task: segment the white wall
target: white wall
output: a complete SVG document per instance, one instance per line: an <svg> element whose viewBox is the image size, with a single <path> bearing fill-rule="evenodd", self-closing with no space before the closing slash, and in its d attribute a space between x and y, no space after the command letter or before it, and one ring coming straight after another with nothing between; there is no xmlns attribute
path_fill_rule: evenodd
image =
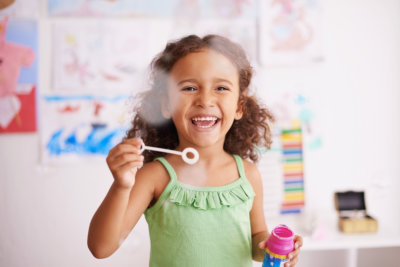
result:
<svg viewBox="0 0 400 267"><path fill-rule="evenodd" d="M306 189L308 211L334 218L332 196L334 191L351 188L367 190L367 205L370 213L377 217L382 227L388 227L400 234L400 198L397 192L400 187L400 140L400 19L400 0L335 1L331 0L324 3L324 49L325 61L318 65L300 69L260 69L257 75L265 75L271 83L280 83L284 80L297 81L312 89L320 117L323 134L323 146L320 150L307 154L307 166ZM149 246L146 223L142 220L119 250L110 259L96 260L91 256L86 246L86 236L90 219L106 193L112 180L104 161L87 162L59 167L39 166L39 134L14 134L0 136L0 266L31 266L35 267L72 266L147 266ZM39 91L49 90L51 69L49 49L50 41L50 22L44 14L40 19ZM311 263L301 266L313 266L311 258L307 256Z"/></svg>

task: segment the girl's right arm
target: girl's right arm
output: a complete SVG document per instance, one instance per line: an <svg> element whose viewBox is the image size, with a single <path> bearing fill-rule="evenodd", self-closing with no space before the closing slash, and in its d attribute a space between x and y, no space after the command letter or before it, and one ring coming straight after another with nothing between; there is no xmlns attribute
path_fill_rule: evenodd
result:
<svg viewBox="0 0 400 267"><path fill-rule="evenodd" d="M147 179L150 173L149 171L141 171L137 172L137 168L143 165L143 157L139 152L140 146L142 141L137 138L132 138L124 141L111 149L107 158L107 164L114 178L114 181L107 195L94 215L90 224L88 236L88 245L89 249L96 258L104 258L109 256L115 252L132 229L136 224L142 214L149 205L154 195L154 184L151 179Z"/></svg>

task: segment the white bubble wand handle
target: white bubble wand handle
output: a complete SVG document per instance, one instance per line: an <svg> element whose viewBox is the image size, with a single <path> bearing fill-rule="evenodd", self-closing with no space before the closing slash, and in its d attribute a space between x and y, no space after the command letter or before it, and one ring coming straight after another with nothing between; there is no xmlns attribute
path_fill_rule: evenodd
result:
<svg viewBox="0 0 400 267"><path fill-rule="evenodd" d="M198 161L199 157L199 154L197 150L193 148L189 147L184 149L182 152L178 151L161 148L149 146L146 146L142 141L141 149L140 147L139 153L141 153L145 150L149 150L178 155L180 155L185 162L189 164L194 164ZM193 154L193 156L194 157L190 158L188 156L189 153Z"/></svg>

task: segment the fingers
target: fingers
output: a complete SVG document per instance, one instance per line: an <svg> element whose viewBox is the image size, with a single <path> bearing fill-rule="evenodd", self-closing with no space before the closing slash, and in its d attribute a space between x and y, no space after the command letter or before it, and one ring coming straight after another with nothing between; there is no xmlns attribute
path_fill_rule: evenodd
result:
<svg viewBox="0 0 400 267"><path fill-rule="evenodd" d="M129 153L125 153L118 156L111 162L110 162L109 166L112 171L116 169L119 169L129 163L134 163L136 168L144 164L143 163L144 158L143 156L139 154Z"/></svg>
<svg viewBox="0 0 400 267"><path fill-rule="evenodd" d="M143 144L143 140L140 138L130 138L125 140L121 143L124 143L132 145L138 147L140 150L141 145Z"/></svg>
<svg viewBox="0 0 400 267"><path fill-rule="evenodd" d="M295 266L298 262L298 258L297 257L284 264L285 267L291 267Z"/></svg>
<svg viewBox="0 0 400 267"><path fill-rule="evenodd" d="M291 260L285 264L285 267L294 266L297 264L298 260L298 256L300 252L300 248L301 248L303 244L303 240L301 236L297 236L297 234L294 239L295 244L294 246L295 250L290 253L289 252L288 258Z"/></svg>
<svg viewBox="0 0 400 267"><path fill-rule="evenodd" d="M264 241L261 241L258 245L260 249L265 249L267 244L267 240L262 240Z"/></svg>
<svg viewBox="0 0 400 267"><path fill-rule="evenodd" d="M298 256L300 251L298 248L296 249L289 254L288 257L290 261L284 265L287 267L290 266L295 266L295 265L298 261Z"/></svg>
<svg viewBox="0 0 400 267"><path fill-rule="evenodd" d="M134 168L142 166L144 158L140 153L140 147L143 141L139 138L132 138L123 141L110 150L106 160L109 167L112 172L122 172L126 171L126 169L130 168Z"/></svg>
<svg viewBox="0 0 400 267"><path fill-rule="evenodd" d="M142 166L143 165L143 161L131 161L133 162L128 162L119 167L119 169L118 170L123 173L130 171L131 172L134 174L136 174L137 168Z"/></svg>
<svg viewBox="0 0 400 267"><path fill-rule="evenodd" d="M109 151L109 153L107 159L107 163L113 162L115 159L123 154L128 153L139 154L140 146L141 148L142 140L139 138L132 138L124 141L117 145Z"/></svg>
<svg viewBox="0 0 400 267"><path fill-rule="evenodd" d="M136 174L138 167L142 166L144 162L144 158L140 151L141 146L143 143L140 138L130 138L120 143L110 150L108 155L106 161L111 172L114 178L116 185L122 188L132 188L135 183Z"/></svg>
<svg viewBox="0 0 400 267"><path fill-rule="evenodd" d="M301 236L295 235L294 239L295 245L295 249L302 247L303 243L303 238Z"/></svg>

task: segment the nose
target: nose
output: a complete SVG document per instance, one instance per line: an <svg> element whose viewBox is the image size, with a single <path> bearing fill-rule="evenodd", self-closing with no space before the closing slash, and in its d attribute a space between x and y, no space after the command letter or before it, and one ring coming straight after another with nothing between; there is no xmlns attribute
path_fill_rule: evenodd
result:
<svg viewBox="0 0 400 267"><path fill-rule="evenodd" d="M211 107L215 105L215 97L212 91L213 90L209 90L203 89L204 90L199 90L198 97L197 95L196 103L197 105L205 108L206 107Z"/></svg>

